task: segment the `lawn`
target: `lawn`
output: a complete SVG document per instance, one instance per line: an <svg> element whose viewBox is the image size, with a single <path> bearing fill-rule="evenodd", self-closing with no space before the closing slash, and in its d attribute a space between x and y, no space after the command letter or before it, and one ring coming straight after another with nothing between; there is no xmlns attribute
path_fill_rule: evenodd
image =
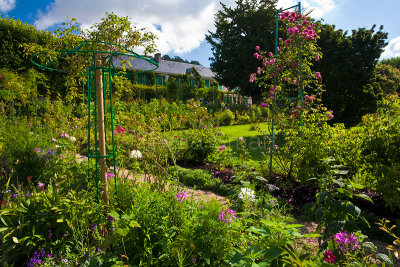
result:
<svg viewBox="0 0 400 267"><path fill-rule="evenodd" d="M240 150L240 143L239 138L243 136L244 144L245 148L247 149L252 160L260 161L263 160L268 153L268 138L270 129L268 123L258 123L258 129L254 128L252 124L241 125L227 126L220 127L221 132L224 134L223 144L227 147L233 148L232 149L239 158Z"/></svg>

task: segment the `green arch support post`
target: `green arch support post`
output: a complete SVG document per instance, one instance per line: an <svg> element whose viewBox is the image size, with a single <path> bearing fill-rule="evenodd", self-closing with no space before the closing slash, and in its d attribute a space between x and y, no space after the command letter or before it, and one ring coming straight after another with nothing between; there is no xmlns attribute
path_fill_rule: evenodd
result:
<svg viewBox="0 0 400 267"><path fill-rule="evenodd" d="M107 42L98 42L84 41L75 48L70 50L56 50L55 52L60 54L59 58L74 54L79 54L83 56L87 59L88 64L86 72L82 73L87 82L87 92L88 120L88 130L87 134L88 142L88 160L95 159L95 179L97 195L97 201L100 195L99 184L99 175L106 181L108 175L107 168L107 160L112 160L115 190L117 187L116 164L115 158L116 156L114 133L114 120L112 94L112 77L116 75L125 75L117 72L117 68L113 65L113 61L116 57L135 58L146 61L155 67L146 71L151 71L158 68L158 63L151 59L142 56L120 45ZM51 61L44 65L40 64L34 61L41 55L46 55L48 52L40 52L31 56L31 62L40 68L60 72L64 71L53 66L58 59ZM115 51L108 51L97 48L102 45L115 48ZM99 59L101 55L107 55L108 59L107 63L103 65ZM83 83L83 101L85 101L85 83ZM92 136L94 141L94 149L91 148L91 144ZM88 179L92 176L88 165Z"/></svg>
<svg viewBox="0 0 400 267"><path fill-rule="evenodd" d="M275 91L273 95L274 99L271 106L271 114L272 112L271 121L271 133L270 140L271 138L270 151L269 173L271 179L272 178L273 168L273 158L275 142L276 137L275 134L275 118L276 114L275 109L275 101L282 101L286 100L295 101L300 101L300 106L303 107L303 78L302 55L299 55L300 69L300 73L298 91L299 93L297 97L293 97L289 98L288 97L282 98L276 98ZM299 13L297 14L301 14L301 1L298 4L285 9L281 9L277 10L276 15L275 41L275 46L274 55L276 58L278 51L278 45L279 23L279 18L281 13L288 10L293 9ZM275 89L277 83L277 78L275 74L273 81ZM300 121L301 127L303 124L302 117L300 114Z"/></svg>

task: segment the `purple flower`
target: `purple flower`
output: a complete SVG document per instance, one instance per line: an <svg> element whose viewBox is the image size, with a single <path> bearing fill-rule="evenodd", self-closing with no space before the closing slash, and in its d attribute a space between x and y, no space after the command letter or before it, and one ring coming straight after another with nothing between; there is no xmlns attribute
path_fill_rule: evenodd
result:
<svg viewBox="0 0 400 267"><path fill-rule="evenodd" d="M178 201L182 201L187 199L188 197L187 198L187 193L185 192L179 192L175 197L176 200Z"/></svg>
<svg viewBox="0 0 400 267"><path fill-rule="evenodd" d="M39 188L44 188L45 187L45 183L39 182L38 185Z"/></svg>
<svg viewBox="0 0 400 267"><path fill-rule="evenodd" d="M90 229L93 231L95 231L97 226L96 222L94 225L93 223L93 227Z"/></svg>
<svg viewBox="0 0 400 267"><path fill-rule="evenodd" d="M114 219L115 218L110 215L108 217L109 222L110 221L113 221Z"/></svg>
<svg viewBox="0 0 400 267"><path fill-rule="evenodd" d="M265 108L269 106L269 103L261 103L260 106Z"/></svg>
<svg viewBox="0 0 400 267"><path fill-rule="evenodd" d="M109 172L108 174L107 172L107 178L111 178L115 177L115 174L113 172Z"/></svg>
<svg viewBox="0 0 400 267"><path fill-rule="evenodd" d="M237 212L233 210L228 208L223 208L220 213L219 216L219 220L223 222L228 223L234 221L236 218L235 213Z"/></svg>
<svg viewBox="0 0 400 267"><path fill-rule="evenodd" d="M358 246L357 237L352 233L342 232L338 232L335 236L335 241L342 252L352 251L356 248L358 248Z"/></svg>

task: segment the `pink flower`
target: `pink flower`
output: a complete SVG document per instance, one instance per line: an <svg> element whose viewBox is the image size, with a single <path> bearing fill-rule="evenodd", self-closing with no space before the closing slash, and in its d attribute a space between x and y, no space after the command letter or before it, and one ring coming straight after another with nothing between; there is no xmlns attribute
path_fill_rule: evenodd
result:
<svg viewBox="0 0 400 267"><path fill-rule="evenodd" d="M263 56L262 55L258 55L258 60L262 60L263 58Z"/></svg>
<svg viewBox="0 0 400 267"><path fill-rule="evenodd" d="M249 79L250 83L253 83L255 80L256 74L254 73L250 75L250 81Z"/></svg>
<svg viewBox="0 0 400 267"><path fill-rule="evenodd" d="M262 74L261 73L261 69L262 68L258 67L257 72L258 75Z"/></svg>
<svg viewBox="0 0 400 267"><path fill-rule="evenodd" d="M237 212L233 210L228 208L223 208L220 213L219 216L219 220L222 222L228 223L234 221L236 218L235 213Z"/></svg>
<svg viewBox="0 0 400 267"><path fill-rule="evenodd" d="M269 93L271 97L272 96L274 95L274 91L271 90Z"/></svg>
<svg viewBox="0 0 400 267"><path fill-rule="evenodd" d="M188 197L187 198L187 193L185 192L180 192L175 196L175 200L180 201L186 200Z"/></svg>
<svg viewBox="0 0 400 267"><path fill-rule="evenodd" d="M117 133L121 133L126 131L122 126L118 126L117 129Z"/></svg>
<svg viewBox="0 0 400 267"><path fill-rule="evenodd" d="M254 57L258 59L259 55L256 51L253 55Z"/></svg>
<svg viewBox="0 0 400 267"><path fill-rule="evenodd" d="M289 40L288 38L287 41L286 39L284 43L286 47L287 46L291 43L291 42L290 38Z"/></svg>
<svg viewBox="0 0 400 267"><path fill-rule="evenodd" d="M296 110L300 110L301 108L301 106L296 106L296 108L295 106Z"/></svg>
<svg viewBox="0 0 400 267"><path fill-rule="evenodd" d="M54 142L58 141L54 138L52 138L52 141Z"/></svg>
<svg viewBox="0 0 400 267"><path fill-rule="evenodd" d="M315 57L315 61L319 61L320 59L319 55L316 55Z"/></svg>
<svg viewBox="0 0 400 267"><path fill-rule="evenodd" d="M269 103L261 103L260 106L266 108L269 106Z"/></svg>
<svg viewBox="0 0 400 267"><path fill-rule="evenodd" d="M322 78L320 72L316 72L315 75L318 80L321 80Z"/></svg>
<svg viewBox="0 0 400 267"><path fill-rule="evenodd" d="M336 257L334 255L332 251L328 250L327 250L323 253L324 259L324 260L328 262L328 264L335 263L335 261Z"/></svg>
<svg viewBox="0 0 400 267"><path fill-rule="evenodd" d="M274 96L270 96L270 100L274 101L273 100L275 99Z"/></svg>
<svg viewBox="0 0 400 267"><path fill-rule="evenodd" d="M256 51L259 51L260 49L259 45L258 47L257 45L255 48Z"/></svg>
<svg viewBox="0 0 400 267"><path fill-rule="evenodd" d="M273 57L273 53L271 52L270 51L268 55L270 56L268 57Z"/></svg>

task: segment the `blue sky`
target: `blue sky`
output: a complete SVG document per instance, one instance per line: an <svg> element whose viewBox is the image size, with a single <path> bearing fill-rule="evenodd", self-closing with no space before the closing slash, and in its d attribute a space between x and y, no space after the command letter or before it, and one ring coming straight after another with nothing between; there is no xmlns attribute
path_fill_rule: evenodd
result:
<svg viewBox="0 0 400 267"><path fill-rule="evenodd" d="M205 41L204 37L208 30L214 31L214 15L220 7L219 1L229 6L234 6L235 0L101 0L0 0L0 16L12 17L34 25L39 29L53 29L68 17L75 17L85 28L97 22L108 12L113 12L118 15L131 17L135 23L157 34L159 39L157 43L160 53L172 56L176 55L189 60L198 60L202 65L209 66L208 58L212 56L210 45ZM375 23L378 27L384 24L384 31L389 33L388 40L389 44L382 57L389 57L400 56L400 29L398 21L400 6L400 0L301 0L302 6L309 10L313 10L312 15L316 18L323 18L326 24L335 24L337 28L350 31L362 27L371 28ZM297 4L297 0L279 0L279 5L285 7Z"/></svg>

